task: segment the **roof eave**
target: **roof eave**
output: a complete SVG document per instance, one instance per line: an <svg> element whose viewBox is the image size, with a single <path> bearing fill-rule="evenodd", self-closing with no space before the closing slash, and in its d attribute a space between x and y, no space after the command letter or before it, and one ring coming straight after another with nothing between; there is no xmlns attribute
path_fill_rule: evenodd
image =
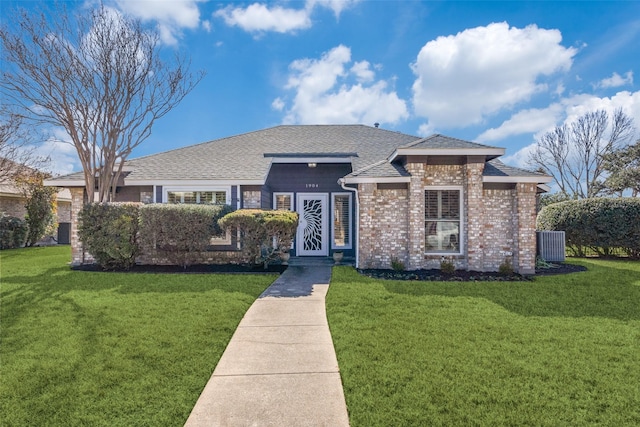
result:
<svg viewBox="0 0 640 427"><path fill-rule="evenodd" d="M43 185L50 187L84 187L85 183L84 179L47 179L43 181Z"/></svg>
<svg viewBox="0 0 640 427"><path fill-rule="evenodd" d="M346 184L383 183L410 183L410 177L407 176L395 177L347 177L349 176L343 178L343 182Z"/></svg>
<svg viewBox="0 0 640 427"><path fill-rule="evenodd" d="M548 176L483 176L483 183L526 183L545 184L553 181L553 178Z"/></svg>
<svg viewBox="0 0 640 427"><path fill-rule="evenodd" d="M484 155L489 160L502 156L506 152L504 148L492 147L481 148L403 148L399 148L394 151L388 159L392 163L397 157L414 155L419 156L480 156Z"/></svg>

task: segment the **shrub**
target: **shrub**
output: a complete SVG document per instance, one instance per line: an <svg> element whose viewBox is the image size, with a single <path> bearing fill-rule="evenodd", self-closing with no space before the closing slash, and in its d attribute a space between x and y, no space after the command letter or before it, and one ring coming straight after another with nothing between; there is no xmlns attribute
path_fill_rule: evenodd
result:
<svg viewBox="0 0 640 427"><path fill-rule="evenodd" d="M505 276L511 276L514 272L514 270L511 259L508 256L503 263L499 265L498 271L500 275Z"/></svg>
<svg viewBox="0 0 640 427"><path fill-rule="evenodd" d="M79 224L78 235L84 246L102 268L107 269L128 269L135 264L135 258L141 252L137 241L138 227L138 216L141 203L94 203L85 205L79 214Z"/></svg>
<svg viewBox="0 0 640 427"><path fill-rule="evenodd" d="M54 234L56 228L55 219L56 195L57 189L53 187L44 187L41 177L38 181L34 181L27 184L27 199L25 204L26 212L25 221L27 222L29 229L26 242L27 246L32 246L46 235Z"/></svg>
<svg viewBox="0 0 640 427"><path fill-rule="evenodd" d="M391 266L394 271L404 271L406 267L405 264L396 257L393 257L391 261Z"/></svg>
<svg viewBox="0 0 640 427"><path fill-rule="evenodd" d="M143 205L140 211L140 234L143 247L147 252L166 258L174 264L183 266L185 268L199 260L210 244L212 237L219 236L224 231L218 224L218 220L233 209L227 205L155 204Z"/></svg>
<svg viewBox="0 0 640 427"><path fill-rule="evenodd" d="M440 263L440 268L443 274L454 274L455 272L455 264L450 260L443 258Z"/></svg>
<svg viewBox="0 0 640 427"><path fill-rule="evenodd" d="M585 248L589 248L601 256L606 256L611 254L615 248L621 248L631 257L640 257L640 199L634 198L593 198L574 201L567 201L550 205L541 210L537 220L537 230L565 231L566 245L576 256L585 256Z"/></svg>
<svg viewBox="0 0 640 427"><path fill-rule="evenodd" d="M256 264L262 263L266 266L268 262L276 258L280 251L290 250L298 223L298 213L289 211L280 210L242 209L228 214L219 220L219 225L224 229L236 229L240 230L242 249L248 262Z"/></svg>
<svg viewBox="0 0 640 427"><path fill-rule="evenodd" d="M8 249L21 247L25 243L28 232L28 226L26 222L19 218L2 214L0 214L0 249Z"/></svg>

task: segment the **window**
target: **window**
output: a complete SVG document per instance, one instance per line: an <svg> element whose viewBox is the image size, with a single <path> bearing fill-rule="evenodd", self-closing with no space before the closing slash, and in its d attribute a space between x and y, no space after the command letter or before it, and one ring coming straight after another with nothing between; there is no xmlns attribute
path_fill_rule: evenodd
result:
<svg viewBox="0 0 640 427"><path fill-rule="evenodd" d="M430 189L425 191L425 210L426 252L431 253L460 253L461 206L461 191L458 189Z"/></svg>
<svg viewBox="0 0 640 427"><path fill-rule="evenodd" d="M167 203L177 204L175 203L192 204L227 204L227 191L167 191Z"/></svg>
<svg viewBox="0 0 640 427"><path fill-rule="evenodd" d="M293 193L274 193L273 198L273 208L276 210L286 210L293 211Z"/></svg>
<svg viewBox="0 0 640 427"><path fill-rule="evenodd" d="M333 238L332 245L333 249L350 249L352 244L351 243L351 193L332 193L332 224Z"/></svg>

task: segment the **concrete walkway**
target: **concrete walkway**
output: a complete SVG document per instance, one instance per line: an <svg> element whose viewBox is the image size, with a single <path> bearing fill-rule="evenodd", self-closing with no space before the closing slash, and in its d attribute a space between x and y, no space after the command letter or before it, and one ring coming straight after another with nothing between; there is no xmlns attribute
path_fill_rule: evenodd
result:
<svg viewBox="0 0 640 427"><path fill-rule="evenodd" d="M290 266L254 303L244 316L184 426L348 426L348 416L336 357L326 317L325 300L331 275L331 266Z"/></svg>

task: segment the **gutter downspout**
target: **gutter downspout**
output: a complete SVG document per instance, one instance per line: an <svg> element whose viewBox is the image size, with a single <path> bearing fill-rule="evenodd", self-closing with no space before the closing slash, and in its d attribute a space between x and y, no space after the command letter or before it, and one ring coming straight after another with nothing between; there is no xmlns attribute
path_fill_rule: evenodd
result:
<svg viewBox="0 0 640 427"><path fill-rule="evenodd" d="M356 232L355 235L356 239L354 239L355 247L355 259L356 257L355 266L357 268L359 268L359 201L358 192L357 188L346 187L345 178L339 178L338 183L343 190L349 191L354 193L355 201L355 228Z"/></svg>

